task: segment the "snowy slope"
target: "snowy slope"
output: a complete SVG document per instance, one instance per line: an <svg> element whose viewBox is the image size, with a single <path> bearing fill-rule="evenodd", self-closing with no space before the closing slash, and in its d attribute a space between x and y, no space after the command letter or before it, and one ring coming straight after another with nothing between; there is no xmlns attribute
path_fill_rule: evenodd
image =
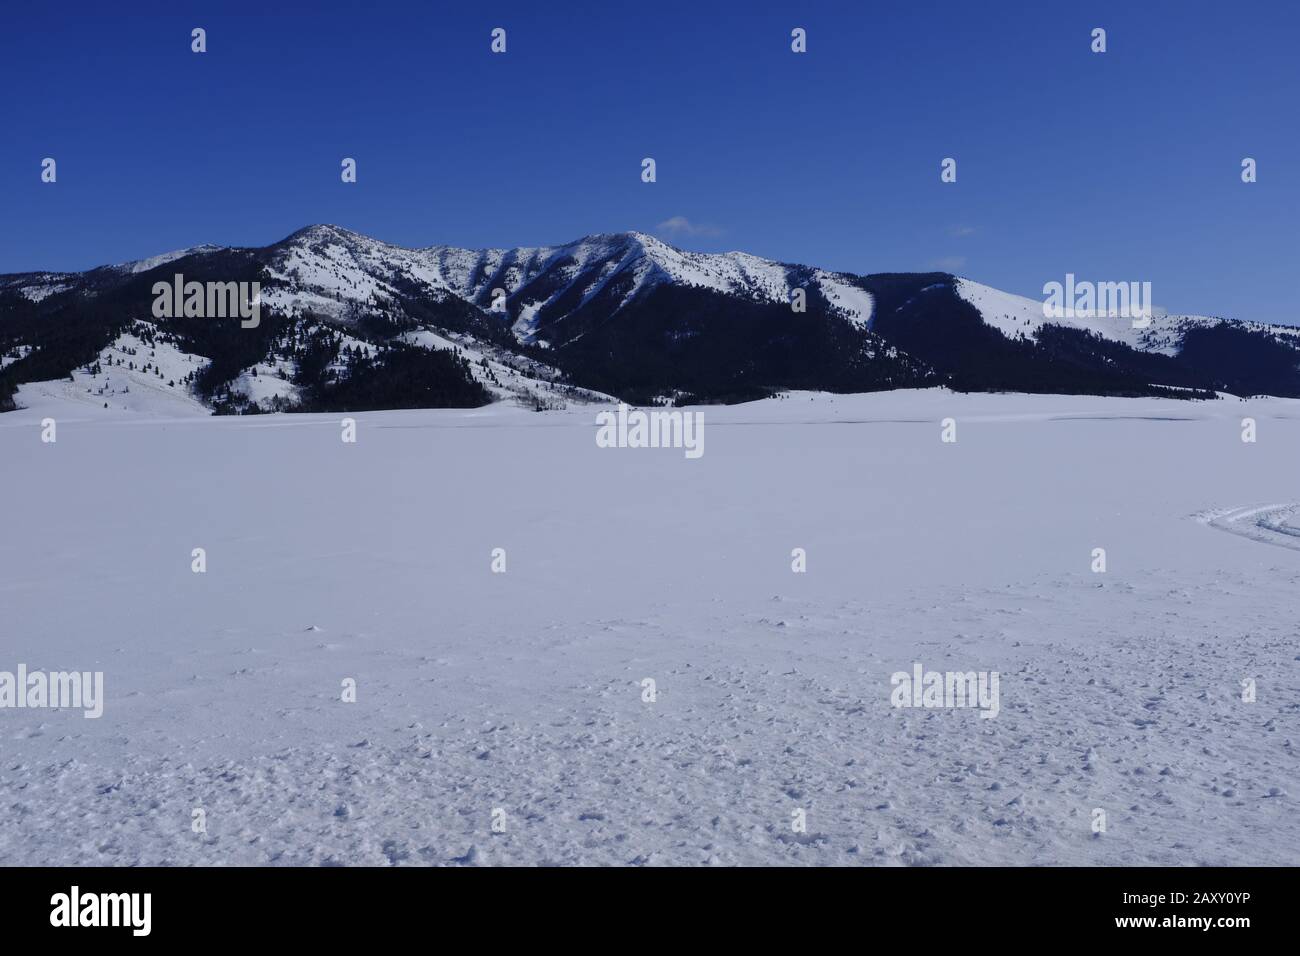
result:
<svg viewBox="0 0 1300 956"><path fill-rule="evenodd" d="M202 370L209 363L206 358L181 351L150 323L138 321L131 332L120 335L98 356L99 371L88 371L83 367L74 370L70 379L28 383L18 387L18 406L45 409L63 406L100 409L108 414L125 413L165 416L206 415L210 410L192 394L186 379Z"/></svg>
<svg viewBox="0 0 1300 956"><path fill-rule="evenodd" d="M854 283L852 278L844 275L816 270L815 279L822 293L834 308L855 325L864 328L869 327L874 308L874 302L871 294Z"/></svg>
<svg viewBox="0 0 1300 956"><path fill-rule="evenodd" d="M34 302L39 302L51 295L68 290L79 276L75 273L39 272L0 277L0 290L12 290Z"/></svg>
<svg viewBox="0 0 1300 956"><path fill-rule="evenodd" d="M462 297L486 306L491 304L493 289L503 289L521 314L514 331L521 340L529 340L535 329L531 321L540 309L569 295L575 288L580 294L576 307L580 307L604 289L613 277L621 275L630 279L624 303L663 283L700 288L759 301L789 303L794 285L792 273L796 267L740 252L713 254L685 252L642 232L594 235L562 246L474 251L449 247L431 247L426 251L436 265L439 277ZM856 324L865 326L871 315L871 297L847 276L815 269L814 278L827 298ZM530 286L544 277L544 292L535 292Z"/></svg>
<svg viewBox="0 0 1300 956"><path fill-rule="evenodd" d="M133 274L145 272L192 254L219 251L222 247L211 244L203 244L196 246L169 252L143 259L131 261L113 266L117 270Z"/></svg>
<svg viewBox="0 0 1300 956"><path fill-rule="evenodd" d="M1009 338L1036 340L1039 329L1048 324L1080 329L1143 351L1176 356L1181 348L1184 336L1190 328L1216 326L1226 321L1215 317L1166 314L1156 309L1145 327L1135 328L1131 317L1080 316L1045 317L1043 302L1009 293L960 277L955 281L958 294L979 311L987 324L997 329ZM1300 328L1245 322L1236 322L1244 330L1265 332L1294 340L1300 339Z"/></svg>
<svg viewBox="0 0 1300 956"><path fill-rule="evenodd" d="M26 345L18 345L0 354L0 369L1 369L30 355L32 351L32 346Z"/></svg>
<svg viewBox="0 0 1300 956"><path fill-rule="evenodd" d="M398 294L395 282L399 280L414 282L422 295L440 302L452 293L430 265L426 256L333 226L312 226L290 237L271 259L262 298L266 306L295 316L306 311L337 318L345 318L349 304L383 305L392 301Z"/></svg>
<svg viewBox="0 0 1300 956"><path fill-rule="evenodd" d="M616 401L612 397L598 392L561 384L559 371L536 361L480 342L467 335L450 333L443 335L427 329L402 335L401 340L408 344L430 349L448 349L456 352L468 359L474 379L483 384L496 399L522 402L526 406L562 407L568 401L599 403Z"/></svg>
<svg viewBox="0 0 1300 956"><path fill-rule="evenodd" d="M262 408L270 407L277 400L293 405L300 399L300 389L291 381L295 371L295 362L277 356L273 361L257 363L242 371L230 385L230 390Z"/></svg>
<svg viewBox="0 0 1300 956"><path fill-rule="evenodd" d="M335 226L323 225L301 230L285 242L270 263L263 302L293 315L308 311L345 320L352 305L381 306L392 303L399 294L398 282L437 302L454 295L491 313L502 289L513 317L512 329L519 342L535 342L539 312L561 301L570 305L552 320L584 306L618 281L621 298L610 310L615 315L626 303L662 284L700 288L755 301L789 303L799 268L739 252L708 254L681 251L651 236L637 232L593 235L561 246L474 250L445 246L409 249L380 242ZM834 308L855 325L865 327L871 316L872 298L851 276L811 269L812 280Z"/></svg>

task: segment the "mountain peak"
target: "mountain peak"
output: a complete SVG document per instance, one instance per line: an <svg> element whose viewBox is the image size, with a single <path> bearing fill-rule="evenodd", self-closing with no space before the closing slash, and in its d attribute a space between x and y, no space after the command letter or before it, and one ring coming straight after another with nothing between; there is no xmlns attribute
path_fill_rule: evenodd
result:
<svg viewBox="0 0 1300 956"><path fill-rule="evenodd" d="M285 238L282 242L336 240L355 242L359 241L368 242L376 241L361 234L334 224L323 223L310 225L295 231Z"/></svg>

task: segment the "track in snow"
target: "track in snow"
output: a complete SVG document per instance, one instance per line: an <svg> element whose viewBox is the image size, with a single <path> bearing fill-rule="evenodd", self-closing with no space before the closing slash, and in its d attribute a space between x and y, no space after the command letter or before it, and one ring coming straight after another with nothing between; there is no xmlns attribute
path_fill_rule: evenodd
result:
<svg viewBox="0 0 1300 956"><path fill-rule="evenodd" d="M1194 516L1203 524L1257 541L1295 550L1300 550L1300 528L1288 523L1300 510L1300 503L1293 502L1279 504L1257 505L1207 511Z"/></svg>

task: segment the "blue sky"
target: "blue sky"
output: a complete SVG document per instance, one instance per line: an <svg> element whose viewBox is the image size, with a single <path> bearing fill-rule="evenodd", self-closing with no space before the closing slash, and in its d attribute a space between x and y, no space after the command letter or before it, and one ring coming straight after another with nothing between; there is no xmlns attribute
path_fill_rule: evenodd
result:
<svg viewBox="0 0 1300 956"><path fill-rule="evenodd" d="M940 268L1039 299L1043 283L1064 278L1152 282L1156 304L1175 311L1294 323L1300 246L1299 14L1294 4L1238 2L997 2L709 3L374 3L7 4L0 39L0 271L79 269L205 242L262 246L312 222L333 222L401 245L550 245L598 231L642 230L702 252L732 249L858 273ZM1259 182L1243 185L1239 165L1246 155L1258 160ZM790 29L807 28L809 53L790 52ZM190 53L190 29L208 30L208 53ZM508 53L489 53L489 32L507 29ZM1108 53L1090 53L1090 30L1108 30ZM40 183L40 160L57 159L58 183ZM958 159L957 183L940 183L940 160ZM359 182L339 181L344 156L358 160ZM657 161L658 182L641 183L640 161Z"/></svg>

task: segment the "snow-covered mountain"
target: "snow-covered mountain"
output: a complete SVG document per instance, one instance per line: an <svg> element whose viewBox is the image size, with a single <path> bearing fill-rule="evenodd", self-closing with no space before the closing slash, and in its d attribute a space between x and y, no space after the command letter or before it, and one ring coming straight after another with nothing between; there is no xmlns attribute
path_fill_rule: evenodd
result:
<svg viewBox="0 0 1300 956"><path fill-rule="evenodd" d="M1068 316L1046 318L1042 301L1008 293L959 277L955 285L958 295L977 309L985 323L997 329L1009 338L1036 340L1040 330L1046 325L1058 325L1083 331L1142 351L1177 356L1181 350L1186 334L1193 329L1209 329L1226 321L1220 318L1194 315L1171 315L1156 308L1145 325L1137 325L1129 318L1102 315L1085 317ZM1236 328L1280 337L1285 340L1293 340L1300 335L1300 326L1272 326L1260 323L1236 321L1230 324Z"/></svg>
<svg viewBox="0 0 1300 956"><path fill-rule="evenodd" d="M957 389L1122 394L1300 393L1300 337L1293 328L1197 316L1155 315L1146 329L1116 318L1045 319L1042 303L944 273L850 275L736 252L712 254L685 251L641 232L598 234L556 246L474 250L446 246L406 249L331 225L315 225L268 247L238 249L204 245L81 273L45 272L0 276L0 403L23 384L62 380L90 402L113 406L114 386L95 377L125 337L162 343L200 370L173 387L180 401L230 411L471 404L510 398L538 408L615 396L638 402L741 400L791 388L851 392L943 383ZM151 311L153 284L179 273L189 281L260 282L263 322L253 331L219 319L155 319Z"/></svg>
<svg viewBox="0 0 1300 956"><path fill-rule="evenodd" d="M372 306L409 296L412 281L426 298L439 303L453 296L487 311L500 311L511 318L511 331L520 342L548 341L547 330L596 301L603 301L610 316L660 284L699 289L759 302L789 305L793 289L812 282L845 318L863 328L870 322L871 297L849 276L782 264L739 252L712 254L685 252L641 232L598 234L555 247L474 250L445 246L406 250L335 226L318 225L299 231L279 246L268 268L272 289L265 302L291 312L315 311L342 317L350 304Z"/></svg>

